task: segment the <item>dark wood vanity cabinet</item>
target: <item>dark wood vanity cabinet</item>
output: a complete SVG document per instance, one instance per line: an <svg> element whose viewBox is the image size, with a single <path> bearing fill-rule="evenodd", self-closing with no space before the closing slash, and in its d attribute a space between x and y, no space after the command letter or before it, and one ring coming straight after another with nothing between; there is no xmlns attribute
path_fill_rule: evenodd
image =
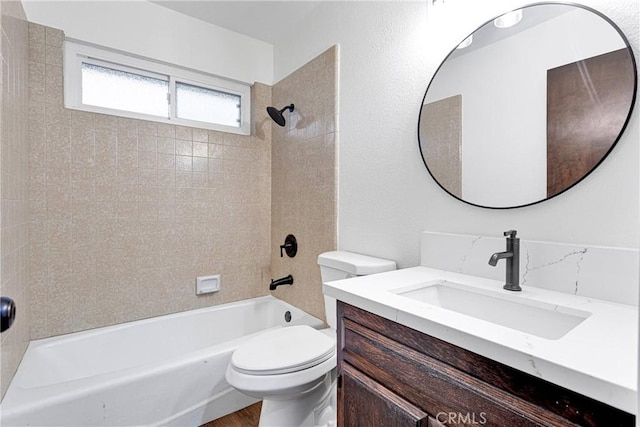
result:
<svg viewBox="0 0 640 427"><path fill-rule="evenodd" d="M399 324L339 301L338 306L338 426L418 426L429 427L452 426L499 426L503 427L548 426L635 426L635 416L605 404Z"/></svg>
<svg viewBox="0 0 640 427"><path fill-rule="evenodd" d="M356 369L347 364L342 371L342 388L350 391L343 395L343 425L350 426L414 426L427 427L428 417L426 413Z"/></svg>

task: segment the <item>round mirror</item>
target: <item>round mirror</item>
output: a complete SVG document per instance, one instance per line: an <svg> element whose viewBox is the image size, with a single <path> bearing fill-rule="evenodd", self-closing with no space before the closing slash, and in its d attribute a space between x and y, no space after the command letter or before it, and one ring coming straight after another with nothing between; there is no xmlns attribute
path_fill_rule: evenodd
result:
<svg viewBox="0 0 640 427"><path fill-rule="evenodd" d="M628 42L618 27L600 13L582 6L553 3L532 5L498 17L479 28L457 46L445 59L436 72L427 89L420 112L418 131L419 145L423 160L430 174L441 187L453 196L472 205L499 209L519 207L537 203L562 193L580 181L600 164L616 143L629 120L636 96L636 65Z"/></svg>

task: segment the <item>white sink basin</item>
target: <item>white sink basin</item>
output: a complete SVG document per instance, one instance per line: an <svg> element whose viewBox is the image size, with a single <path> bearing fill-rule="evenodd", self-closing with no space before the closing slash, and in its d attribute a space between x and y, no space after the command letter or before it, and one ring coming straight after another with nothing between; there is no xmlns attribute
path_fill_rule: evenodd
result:
<svg viewBox="0 0 640 427"><path fill-rule="evenodd" d="M390 290L394 294L465 315L548 339L559 339L573 329L592 314L591 313L561 306L527 299L520 292L509 293L509 291L495 292L472 287L457 283L441 280L437 280L417 285Z"/></svg>

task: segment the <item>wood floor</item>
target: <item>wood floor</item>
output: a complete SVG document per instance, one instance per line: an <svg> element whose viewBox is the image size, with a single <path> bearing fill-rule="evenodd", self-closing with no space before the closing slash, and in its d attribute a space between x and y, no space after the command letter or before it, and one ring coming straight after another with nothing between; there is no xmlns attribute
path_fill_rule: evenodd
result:
<svg viewBox="0 0 640 427"><path fill-rule="evenodd" d="M259 422L260 413L262 402L259 402L241 410L205 424L200 427L257 427Z"/></svg>

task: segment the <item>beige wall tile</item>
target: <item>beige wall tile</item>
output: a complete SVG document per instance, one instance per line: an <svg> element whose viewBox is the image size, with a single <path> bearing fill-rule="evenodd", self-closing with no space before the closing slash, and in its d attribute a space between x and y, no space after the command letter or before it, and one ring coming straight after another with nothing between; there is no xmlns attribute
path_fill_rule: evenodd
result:
<svg viewBox="0 0 640 427"><path fill-rule="evenodd" d="M139 121L138 126L138 133L139 137L142 137L143 135L156 137L158 134L158 124L154 122L143 121Z"/></svg>
<svg viewBox="0 0 640 427"><path fill-rule="evenodd" d="M205 142L194 142L193 145L193 156L202 157L208 157L208 144Z"/></svg>
<svg viewBox="0 0 640 427"><path fill-rule="evenodd" d="M34 89L30 98L30 138L38 148L28 159L31 166L29 181L36 185L31 204L35 213L31 228L32 254L39 259L29 263L37 280L33 290L31 338L39 338L267 294L268 281L261 282L262 272L270 270L270 162L271 132L260 135L260 144L253 144L251 137L226 137L224 133L64 109L62 102L61 46L63 34L55 29L34 25L27 36L31 40L29 73ZM222 273L223 289L217 295L195 296L195 276ZM228 160L240 162L242 173L234 175L227 187L220 174L225 156ZM253 105L254 111L264 111L271 99L271 87L256 84L260 102ZM226 199L233 199L235 209L225 210ZM212 141L222 144L226 151L210 147ZM240 239L228 232L230 228L238 230ZM58 309L58 304L65 304L63 311ZM257 226L259 233L249 233Z"/></svg>
<svg viewBox="0 0 640 427"><path fill-rule="evenodd" d="M140 151L138 154L138 164L139 168L144 169L157 169L157 155L155 150L153 151Z"/></svg>
<svg viewBox="0 0 640 427"><path fill-rule="evenodd" d="M157 149L158 153L169 154L175 154L175 139L172 138L158 137L157 144Z"/></svg>
<svg viewBox="0 0 640 427"><path fill-rule="evenodd" d="M0 281L3 295L12 298L18 307L17 316L12 328L2 334L0 346L0 400L6 391L29 341L32 318L30 314L31 280L30 213L31 204L29 198L31 179L29 170L32 163L40 166L39 174L34 176L33 181L37 186L36 214L41 215L45 209L42 203L46 190L42 167L45 161L44 136L41 132L43 128L29 132L29 99L35 99L44 104L45 90L45 65L30 67L28 42L32 39L37 47L33 55L45 60L44 27L29 27L20 2L3 2L0 9L1 19L0 56L2 60L2 83L0 93L0 150L1 154L0 171L0 245L2 249L0 261ZM30 155L30 136L36 139L39 149ZM42 107L33 111L43 122L46 110ZM36 81L32 92L29 88L30 76Z"/></svg>
<svg viewBox="0 0 640 427"><path fill-rule="evenodd" d="M177 139L175 143L175 153L178 155L188 156L192 156L193 154L193 145L191 141L185 141Z"/></svg>
<svg viewBox="0 0 640 427"><path fill-rule="evenodd" d="M175 170L176 163L176 159L175 155L171 154L157 153L157 165L158 169Z"/></svg>
<svg viewBox="0 0 640 427"><path fill-rule="evenodd" d="M49 27L45 27L45 44L51 46L58 47L62 47L63 42L64 38L64 33L60 30Z"/></svg>
<svg viewBox="0 0 640 427"><path fill-rule="evenodd" d="M308 63L275 85L273 89L273 102L276 107L295 103L295 111L287 117L286 127L273 126L273 140L271 186L271 234L272 248L271 273L274 279L292 274L294 278L294 285L276 289L273 294L324 320L324 303L317 257L320 253L337 249L335 154L337 138L334 126L334 119L336 112L336 89L335 72L337 65L337 48L333 47ZM280 257L278 248L288 234L294 234L299 242L299 251L295 258ZM255 121L257 128L265 117L258 115Z"/></svg>
<svg viewBox="0 0 640 427"><path fill-rule="evenodd" d="M157 150L157 136L150 134L144 134L140 133L138 137L138 150L142 152L151 152L155 153ZM145 124L150 122L140 122L140 129L145 128ZM157 125L154 130L157 131ZM145 129L145 131L150 131L149 129Z"/></svg>
<svg viewBox="0 0 640 427"><path fill-rule="evenodd" d="M207 143L208 141L208 132L207 130L199 129L193 129L193 141L196 142L202 142Z"/></svg>
<svg viewBox="0 0 640 427"><path fill-rule="evenodd" d="M176 170L179 171L189 172L192 171L192 156L181 155L177 155L176 158Z"/></svg>
<svg viewBox="0 0 640 427"><path fill-rule="evenodd" d="M158 137L164 138L175 139L176 137L176 132L175 127L176 126L162 123L161 124L157 124L157 131Z"/></svg>
<svg viewBox="0 0 640 427"><path fill-rule="evenodd" d="M193 139L193 129L188 127L180 126L176 126L176 139L181 140L192 141Z"/></svg>
<svg viewBox="0 0 640 427"><path fill-rule="evenodd" d="M192 168L194 172L207 172L208 170L208 161L209 159L205 157L193 157Z"/></svg>

